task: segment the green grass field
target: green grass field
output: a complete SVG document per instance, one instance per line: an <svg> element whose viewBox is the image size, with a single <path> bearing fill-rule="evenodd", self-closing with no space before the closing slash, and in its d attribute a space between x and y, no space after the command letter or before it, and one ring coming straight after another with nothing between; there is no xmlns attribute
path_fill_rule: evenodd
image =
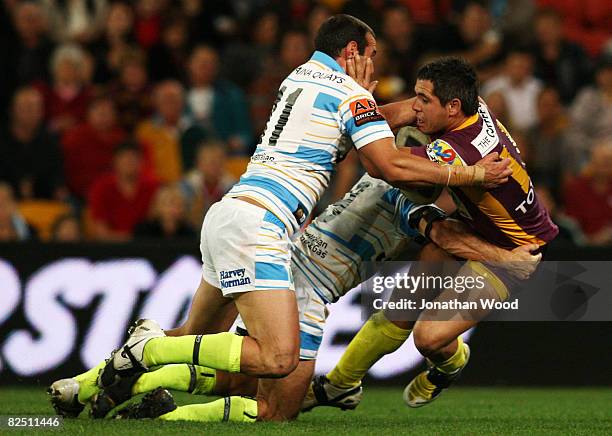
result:
<svg viewBox="0 0 612 436"><path fill-rule="evenodd" d="M401 402L401 388L370 388L366 390L364 400L357 410L345 412L324 408L305 414L293 423L263 423L238 425L230 423L203 424L199 423L171 423L155 421L135 421L89 420L84 412L77 420L66 420L62 434L147 435L201 434L212 435L265 435L374 434L378 435L423 434L482 434L585 434L612 434L612 389L572 389L466 388L457 387L446 392L432 405L414 410L406 408ZM0 415L49 415L53 412L42 388L0 388ZM178 403L183 404L202 398L179 393L175 395ZM10 431L0 428L0 434L39 434L42 430Z"/></svg>

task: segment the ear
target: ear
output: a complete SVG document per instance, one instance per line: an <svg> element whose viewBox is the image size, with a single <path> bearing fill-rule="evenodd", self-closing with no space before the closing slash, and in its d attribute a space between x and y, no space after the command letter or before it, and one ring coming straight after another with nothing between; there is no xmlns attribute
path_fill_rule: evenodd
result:
<svg viewBox="0 0 612 436"><path fill-rule="evenodd" d="M359 53L357 41L350 41L345 48L345 51L347 59L350 58L354 57L355 55Z"/></svg>
<svg viewBox="0 0 612 436"><path fill-rule="evenodd" d="M460 99L454 98L449 102L447 103L448 111L450 116L455 116L459 115L462 109L462 105Z"/></svg>

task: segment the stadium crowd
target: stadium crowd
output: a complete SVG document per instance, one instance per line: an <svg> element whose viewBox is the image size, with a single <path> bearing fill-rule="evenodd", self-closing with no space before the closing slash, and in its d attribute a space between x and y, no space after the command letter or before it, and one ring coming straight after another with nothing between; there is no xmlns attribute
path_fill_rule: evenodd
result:
<svg viewBox="0 0 612 436"><path fill-rule="evenodd" d="M136 0L129 2L106 0L4 0L0 4L0 102L7 110L0 112L0 241L33 239L67 241L124 241L136 238L196 238L206 210L236 182L262 133L281 81L294 68L306 61L312 52L313 36L321 23L333 13L345 12L363 19L377 31L376 75L379 82L375 95L380 104L410 97L418 65L438 55L460 54L478 68L482 96L513 134L535 183L537 195L546 203L561 231L560 238L574 244L612 245L612 3L608 0L224 0ZM327 202L342 196L362 171L355 156L349 156L338 171Z"/></svg>

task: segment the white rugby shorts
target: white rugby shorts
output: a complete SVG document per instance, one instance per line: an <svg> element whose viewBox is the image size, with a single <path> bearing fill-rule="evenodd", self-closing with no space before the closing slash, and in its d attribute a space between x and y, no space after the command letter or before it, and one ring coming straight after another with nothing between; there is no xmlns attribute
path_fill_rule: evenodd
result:
<svg viewBox="0 0 612 436"><path fill-rule="evenodd" d="M286 227L275 215L265 209L235 198L224 197L221 201L212 205L206 215L202 226L200 247L202 256L204 281L222 290L224 296L231 296L232 294L259 290L294 289L290 265L291 261L290 241Z"/></svg>

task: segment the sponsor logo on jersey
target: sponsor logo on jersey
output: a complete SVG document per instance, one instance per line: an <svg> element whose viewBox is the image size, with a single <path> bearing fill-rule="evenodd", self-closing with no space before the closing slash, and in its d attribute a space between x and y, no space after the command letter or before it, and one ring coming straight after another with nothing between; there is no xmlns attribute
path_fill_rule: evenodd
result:
<svg viewBox="0 0 612 436"><path fill-rule="evenodd" d="M454 165L457 158L457 154L453 148L446 142L442 140L437 140L430 144L426 148L428 157L433 161L449 165Z"/></svg>
<svg viewBox="0 0 612 436"><path fill-rule="evenodd" d="M479 152L483 158L485 156L490 152L499 144L500 139L495 128L495 125L491 116L486 107L482 105L479 105L478 112L482 120L482 128L480 132L471 143Z"/></svg>
<svg viewBox="0 0 612 436"><path fill-rule="evenodd" d="M350 103L350 109L356 126L361 126L367 123L376 121L380 121L384 120L383 116L379 112L375 101L370 99L363 98L354 101Z"/></svg>

